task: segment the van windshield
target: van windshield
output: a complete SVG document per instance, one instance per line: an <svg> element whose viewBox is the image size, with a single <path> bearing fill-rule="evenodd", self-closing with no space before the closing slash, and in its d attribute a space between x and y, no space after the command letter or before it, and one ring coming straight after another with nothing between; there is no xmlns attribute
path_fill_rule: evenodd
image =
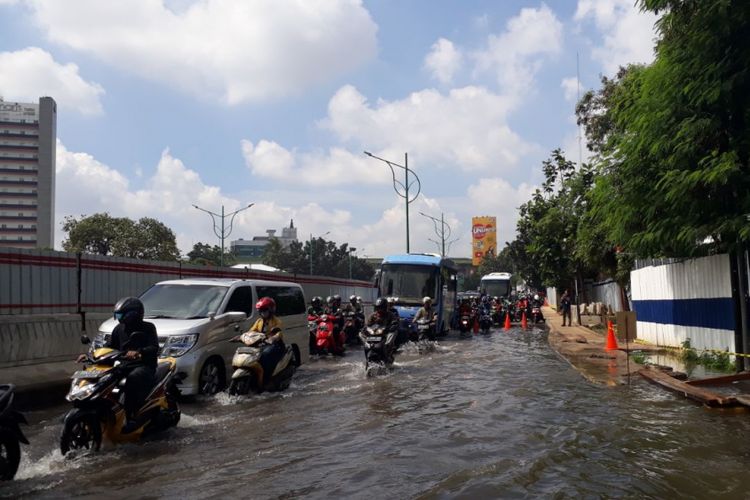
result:
<svg viewBox="0 0 750 500"><path fill-rule="evenodd" d="M146 318L160 318L191 319L207 317L210 312L216 313L227 292L228 287L209 285L186 285L164 284L162 285L155 285L145 292L140 298L144 305Z"/></svg>

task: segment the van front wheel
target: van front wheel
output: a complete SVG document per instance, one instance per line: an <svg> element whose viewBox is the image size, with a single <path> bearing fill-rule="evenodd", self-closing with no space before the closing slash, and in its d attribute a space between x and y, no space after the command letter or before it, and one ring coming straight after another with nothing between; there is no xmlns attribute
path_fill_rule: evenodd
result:
<svg viewBox="0 0 750 500"><path fill-rule="evenodd" d="M199 375L199 388L200 394L209 395L214 395L223 389L223 378L222 374L223 366L217 359L211 358L204 363Z"/></svg>

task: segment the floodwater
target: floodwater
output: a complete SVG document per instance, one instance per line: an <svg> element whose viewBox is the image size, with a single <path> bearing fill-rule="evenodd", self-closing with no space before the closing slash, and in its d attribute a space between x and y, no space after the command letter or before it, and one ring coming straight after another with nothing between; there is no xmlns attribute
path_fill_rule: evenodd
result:
<svg viewBox="0 0 750 500"><path fill-rule="evenodd" d="M26 448L16 481L0 485L0 496L54 498L76 496L152 497L335 498L598 498L602 497L657 498L745 498L750 490L750 452L745 438L750 434L750 413L708 410L634 378L631 386L609 387L591 385L549 348L544 330L514 331L495 331L488 337L442 340L434 351L421 355L412 347L399 357L390 375L365 379L361 351L350 351L343 359L316 360L300 368L288 392L236 399L222 394L183 405L183 419L177 428L143 442L62 458L56 448L64 405L28 413L31 446Z"/></svg>

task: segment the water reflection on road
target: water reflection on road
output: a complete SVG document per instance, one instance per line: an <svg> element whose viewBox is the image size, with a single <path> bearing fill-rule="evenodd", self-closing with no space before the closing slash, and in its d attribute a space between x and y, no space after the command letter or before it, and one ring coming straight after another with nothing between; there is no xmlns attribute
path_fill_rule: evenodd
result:
<svg viewBox="0 0 750 500"><path fill-rule="evenodd" d="M360 351L349 352L345 358L312 361L298 372L289 392L236 399L222 394L183 405L183 418L178 428L145 442L63 459L56 449L64 405L29 413L31 446L26 449L16 482L0 486L0 496L63 497L81 495L173 496L196 497L227 495L260 498L288 496L381 498L390 497L601 497L745 497L750 490L749 457L743 438L750 430L750 413L709 411L633 378L631 387L608 388L591 385L550 349L543 330L526 332L516 329L467 340L447 339L426 355L408 348L389 375L366 380Z"/></svg>

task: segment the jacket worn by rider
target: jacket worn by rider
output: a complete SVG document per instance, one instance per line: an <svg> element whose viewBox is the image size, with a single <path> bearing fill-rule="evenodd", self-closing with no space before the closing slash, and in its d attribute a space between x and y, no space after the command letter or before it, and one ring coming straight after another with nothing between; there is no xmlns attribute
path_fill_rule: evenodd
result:
<svg viewBox="0 0 750 500"><path fill-rule="evenodd" d="M131 326L121 322L113 329L110 339L106 342L104 346L112 349L123 351L136 351L140 353L143 364L151 368L156 368L159 347L157 333L155 325L149 322L142 321ZM143 336L135 338L130 337L135 332L142 332Z"/></svg>
<svg viewBox="0 0 750 500"><path fill-rule="evenodd" d="M282 322L279 317L274 316L267 319L259 318L252 326L249 331L253 332L257 332L264 333L266 336L268 338L271 331L275 328L282 328ZM275 334L276 340L284 340L280 331L276 336Z"/></svg>
<svg viewBox="0 0 750 500"><path fill-rule="evenodd" d="M367 325L372 326L376 324L386 327L388 331L397 331L398 327L398 317L393 315L390 311L383 313L376 311L369 317Z"/></svg>
<svg viewBox="0 0 750 500"><path fill-rule="evenodd" d="M430 308L429 310L424 307L421 307L414 317L415 322L421 319L427 319L431 321L436 313L434 309Z"/></svg>

